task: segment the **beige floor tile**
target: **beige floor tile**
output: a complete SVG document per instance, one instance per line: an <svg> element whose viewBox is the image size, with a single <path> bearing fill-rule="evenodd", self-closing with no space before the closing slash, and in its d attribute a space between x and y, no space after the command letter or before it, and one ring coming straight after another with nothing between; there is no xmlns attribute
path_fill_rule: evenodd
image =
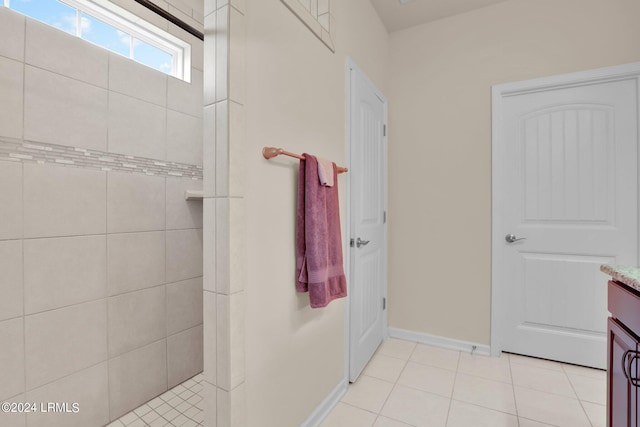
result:
<svg viewBox="0 0 640 427"><path fill-rule="evenodd" d="M563 370L561 363L553 361L531 357L514 354L509 354L509 359L512 366L515 364L520 365L532 366L542 368L559 371Z"/></svg>
<svg viewBox="0 0 640 427"><path fill-rule="evenodd" d="M595 378L579 375L572 373L568 373L569 380L573 386L578 398L581 400L602 405L606 405L607 388L606 377L599 378Z"/></svg>
<svg viewBox="0 0 640 427"><path fill-rule="evenodd" d="M342 401L356 407L377 413L381 410L393 387L393 384L379 379L362 375L355 383L350 385L347 392Z"/></svg>
<svg viewBox="0 0 640 427"><path fill-rule="evenodd" d="M516 416L466 403L452 400L448 416L447 427L518 427L518 420Z"/></svg>
<svg viewBox="0 0 640 427"><path fill-rule="evenodd" d="M398 379L407 362L404 360L382 354L375 354L369 362L363 372L365 375L378 378L387 381L395 383Z"/></svg>
<svg viewBox="0 0 640 427"><path fill-rule="evenodd" d="M410 360L414 362L444 369L453 370L453 371L457 370L460 353L459 351L452 350L435 347L422 344L418 344L411 355Z"/></svg>
<svg viewBox="0 0 640 427"><path fill-rule="evenodd" d="M500 382L458 373L453 394L454 399L491 409L512 414L516 414L516 408L512 385Z"/></svg>
<svg viewBox="0 0 640 427"><path fill-rule="evenodd" d="M409 361L398 381L399 384L424 391L440 395L444 397L451 398L456 373L452 371L431 366L423 365Z"/></svg>
<svg viewBox="0 0 640 427"><path fill-rule="evenodd" d="M606 379L607 374L606 370L592 368L574 365L562 364L562 368L567 374L571 373L589 377L597 379Z"/></svg>
<svg viewBox="0 0 640 427"><path fill-rule="evenodd" d="M560 427L590 427L591 425L579 401L575 399L520 387L515 387L515 392L518 411L518 415L528 419L534 420Z"/></svg>
<svg viewBox="0 0 640 427"><path fill-rule="evenodd" d="M577 397L572 386L563 370L558 371L531 366L514 364L511 368L514 385L527 388L551 393L573 398Z"/></svg>
<svg viewBox="0 0 640 427"><path fill-rule="evenodd" d="M594 427L606 427L606 414L607 416L606 406L588 402L583 401L582 405L589 419Z"/></svg>
<svg viewBox="0 0 640 427"><path fill-rule="evenodd" d="M381 415L418 427L445 427L450 400L446 398L400 385L396 385L382 410Z"/></svg>
<svg viewBox="0 0 640 427"><path fill-rule="evenodd" d="M519 418L519 423L520 427L555 427L548 424L546 424L531 420L520 417Z"/></svg>
<svg viewBox="0 0 640 427"><path fill-rule="evenodd" d="M320 427L372 427L376 418L376 414L342 403L338 403L338 404L324 421Z"/></svg>
<svg viewBox="0 0 640 427"><path fill-rule="evenodd" d="M458 372L470 375L507 383L511 383L511 371L508 357L506 353L502 353L501 357L492 357L480 355L473 355L466 353L461 353L458 368Z"/></svg>
<svg viewBox="0 0 640 427"><path fill-rule="evenodd" d="M389 338L381 344L376 353L398 358L404 360L408 360L411 355L417 344L418 343L406 341L393 338Z"/></svg>
<svg viewBox="0 0 640 427"><path fill-rule="evenodd" d="M410 425L399 421L388 418L383 416L379 416L376 421L373 427L411 427Z"/></svg>

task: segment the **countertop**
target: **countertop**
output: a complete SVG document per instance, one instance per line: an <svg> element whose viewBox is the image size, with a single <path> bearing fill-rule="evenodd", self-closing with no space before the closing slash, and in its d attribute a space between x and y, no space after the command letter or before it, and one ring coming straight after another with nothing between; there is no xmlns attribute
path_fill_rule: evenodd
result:
<svg viewBox="0 0 640 427"><path fill-rule="evenodd" d="M640 292L640 268L633 266L627 266L611 265L605 264L600 267L601 271L611 276L615 280L620 282Z"/></svg>

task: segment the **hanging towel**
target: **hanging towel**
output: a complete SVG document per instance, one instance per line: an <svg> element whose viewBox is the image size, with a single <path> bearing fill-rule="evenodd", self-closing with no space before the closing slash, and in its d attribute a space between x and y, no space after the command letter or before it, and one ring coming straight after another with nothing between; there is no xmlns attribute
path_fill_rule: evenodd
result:
<svg viewBox="0 0 640 427"><path fill-rule="evenodd" d="M314 156L304 153L305 160L300 160L298 191L296 233L296 291L301 292L309 292L310 304L312 308L326 307L332 300L347 296L347 286L343 266L341 231L339 213L339 200L337 184L337 170L334 164L332 173L335 185L331 187L321 186L318 177L318 161Z"/></svg>
<svg viewBox="0 0 640 427"><path fill-rule="evenodd" d="M321 186L332 187L334 184L334 163L328 160L317 157L318 165L318 174Z"/></svg>

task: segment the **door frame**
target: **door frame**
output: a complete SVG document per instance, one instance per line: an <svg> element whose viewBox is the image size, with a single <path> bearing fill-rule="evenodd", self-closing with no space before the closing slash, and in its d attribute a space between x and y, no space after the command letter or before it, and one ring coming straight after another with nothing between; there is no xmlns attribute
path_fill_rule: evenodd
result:
<svg viewBox="0 0 640 427"><path fill-rule="evenodd" d="M500 84L492 86L492 210L491 253L491 337L490 347L492 356L499 356L502 351L502 340L504 336L501 319L505 318L505 307L509 304L505 291L508 285L505 278L501 277L501 266L505 262L503 239L504 239L500 206L505 202L500 190L505 180L505 169L502 167L506 143L502 134L502 126L503 98L536 92L565 88L577 87L623 80L636 79L638 91L636 97L640 101L640 62L627 64L522 81ZM638 164L640 171L640 149ZM640 107L638 121L640 125ZM603 287L606 280L603 276ZM640 185L640 172L638 178ZM640 252L638 261L640 265Z"/></svg>
<svg viewBox="0 0 640 427"><path fill-rule="evenodd" d="M346 174L346 229L344 242L345 264L345 271L348 287L348 294L345 304L345 337L344 370L346 382L349 383L350 374L351 336L351 284L352 270L350 240L352 236L353 211L351 204L351 156L352 140L351 136L352 124L351 93L352 88L351 79L351 71L356 70L374 90L375 94L383 101L383 118L387 131L382 140L383 146L383 203L385 212L388 212L388 100L355 62L351 57L347 56L345 68L346 86L346 124L345 128L346 136L346 159L350 172ZM383 339L388 338L388 217L384 224L384 239L382 246L384 263L383 268L383 287L382 291L383 297L387 299L387 307L383 311L383 329L382 333Z"/></svg>

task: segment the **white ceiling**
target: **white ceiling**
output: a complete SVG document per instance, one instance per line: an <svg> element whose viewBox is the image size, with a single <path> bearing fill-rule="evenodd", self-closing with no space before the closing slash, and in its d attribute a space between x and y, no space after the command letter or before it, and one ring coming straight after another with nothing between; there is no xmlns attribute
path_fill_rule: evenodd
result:
<svg viewBox="0 0 640 427"><path fill-rule="evenodd" d="M412 0L402 5L399 0L371 0L371 1L389 32L395 31L454 15L463 13L508 0Z"/></svg>

